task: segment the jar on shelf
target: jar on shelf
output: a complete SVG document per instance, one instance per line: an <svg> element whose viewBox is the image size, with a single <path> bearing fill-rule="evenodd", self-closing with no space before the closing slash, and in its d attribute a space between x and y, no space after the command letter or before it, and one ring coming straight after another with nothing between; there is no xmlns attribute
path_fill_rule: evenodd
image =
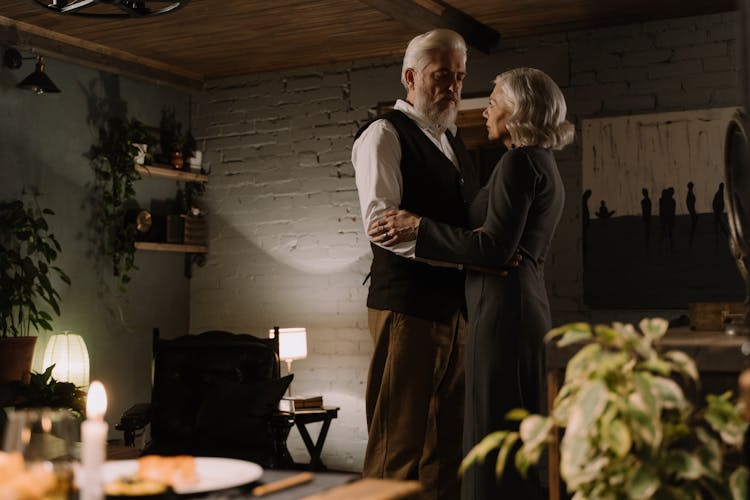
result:
<svg viewBox="0 0 750 500"><path fill-rule="evenodd" d="M182 169L184 164L183 159L182 152L180 151L173 151L170 155L170 164L176 169Z"/></svg>

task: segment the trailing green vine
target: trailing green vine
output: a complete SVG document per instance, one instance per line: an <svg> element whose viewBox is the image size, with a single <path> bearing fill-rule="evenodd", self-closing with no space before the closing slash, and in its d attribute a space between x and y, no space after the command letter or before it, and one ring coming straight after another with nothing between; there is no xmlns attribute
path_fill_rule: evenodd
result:
<svg viewBox="0 0 750 500"><path fill-rule="evenodd" d="M131 279L130 273L138 268L135 265L135 239L136 231L134 222L125 220L126 210L132 205L137 205L133 183L141 177L135 169L134 157L138 154L138 150L134 143L150 143L154 141L142 123L134 119L128 122L118 118L111 118L99 131L99 143L92 146L90 153L95 176L93 187L93 218L94 230L98 236L97 249L99 253L112 259L113 271L123 288Z"/></svg>

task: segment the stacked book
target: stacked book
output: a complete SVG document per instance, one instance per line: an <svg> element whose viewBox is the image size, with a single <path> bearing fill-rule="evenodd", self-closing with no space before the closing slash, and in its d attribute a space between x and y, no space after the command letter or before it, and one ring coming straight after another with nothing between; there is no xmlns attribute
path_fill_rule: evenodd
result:
<svg viewBox="0 0 750 500"><path fill-rule="evenodd" d="M281 399L279 403L279 410L287 412L294 412L302 410L321 409L323 405L322 395L296 395L294 396L286 396Z"/></svg>

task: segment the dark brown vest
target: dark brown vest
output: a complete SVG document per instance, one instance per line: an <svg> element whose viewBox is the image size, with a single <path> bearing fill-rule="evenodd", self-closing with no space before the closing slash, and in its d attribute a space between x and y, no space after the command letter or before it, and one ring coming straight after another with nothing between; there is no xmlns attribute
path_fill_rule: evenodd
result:
<svg viewBox="0 0 750 500"><path fill-rule="evenodd" d="M410 118L398 111L391 111L380 117L389 121L397 129L401 147L401 171L403 182L402 198L400 208L455 226L467 226L467 206L478 190L478 180L474 166L461 140L446 132L449 141L457 157L461 168L460 173L453 164L418 127ZM373 257L370 287L367 302L369 308L394 311L445 323L464 304L463 289L464 273L457 270L436 267L400 256L372 244ZM357 137L372 123L370 122L357 132Z"/></svg>

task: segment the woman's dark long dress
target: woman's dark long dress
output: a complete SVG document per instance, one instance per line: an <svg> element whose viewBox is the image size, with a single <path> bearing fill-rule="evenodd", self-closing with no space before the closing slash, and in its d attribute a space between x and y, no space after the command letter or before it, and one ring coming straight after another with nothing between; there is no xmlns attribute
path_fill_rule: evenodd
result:
<svg viewBox="0 0 750 500"><path fill-rule="evenodd" d="M465 418L463 444L465 454L489 432L513 426L503 419L508 410L521 406L532 412L540 411L544 347L542 338L551 327L550 312L543 274L545 259L564 205L564 188L552 153L544 148L527 146L509 150L501 159L487 183L470 205L470 221L474 227L482 226L482 231L475 232L442 224L423 218L418 231L416 255L423 258L494 268L507 263L518 248L523 257L519 266L506 277L471 271L467 274L466 285L469 331L465 358L466 380ZM462 482L462 499L528 499L537 494L531 482L519 481L511 460L503 481L498 485L494 473L494 455L488 457L484 466L470 467Z"/></svg>

